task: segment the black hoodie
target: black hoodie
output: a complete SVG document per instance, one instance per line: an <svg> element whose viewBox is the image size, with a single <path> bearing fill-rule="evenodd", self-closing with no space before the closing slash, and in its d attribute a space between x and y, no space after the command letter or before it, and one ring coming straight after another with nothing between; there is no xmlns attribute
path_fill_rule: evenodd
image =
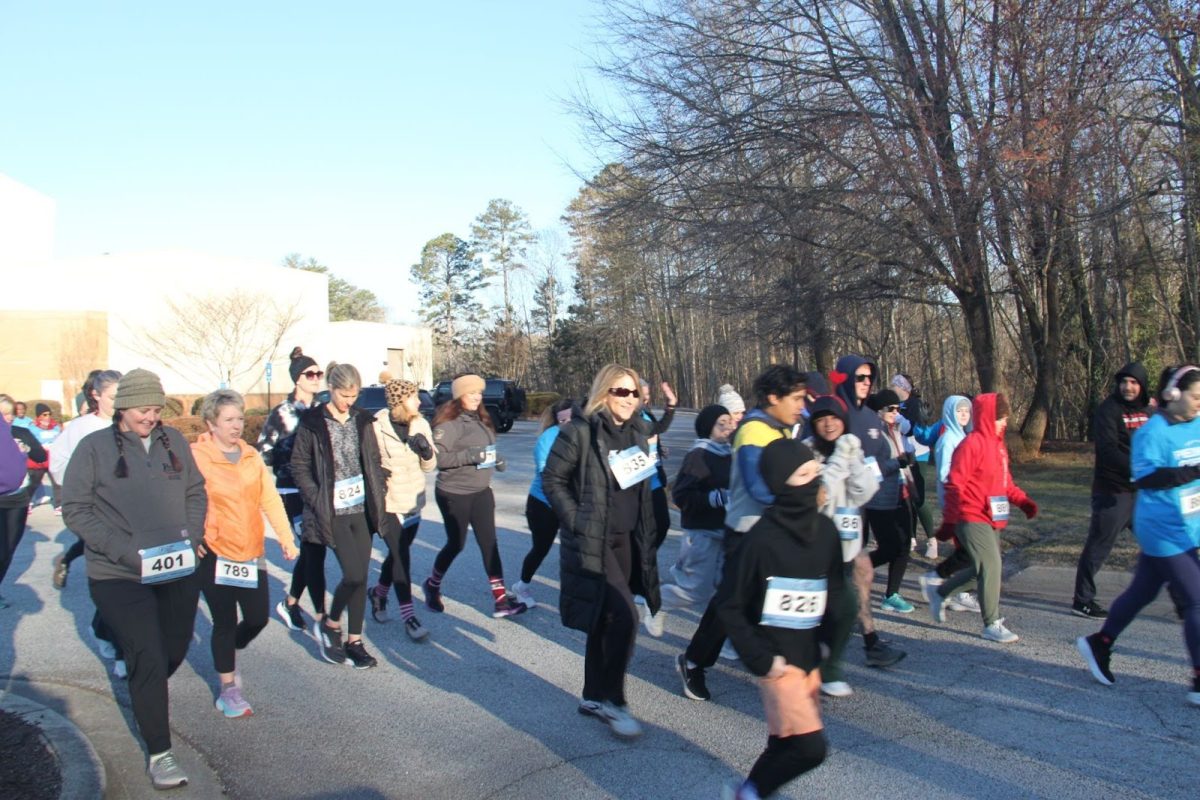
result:
<svg viewBox="0 0 1200 800"><path fill-rule="evenodd" d="M726 569L715 601L720 619L744 664L754 674L762 677L770 671L775 654L783 656L788 663L808 672L820 664L819 641L828 642L844 583L840 541L833 522L818 512L817 500L820 478L798 488L785 483L797 467L813 458L811 449L796 440L780 439L764 447L759 469L776 499L741 542ZM764 620L764 611L773 612L774 620ZM824 602L824 614L819 613L821 598Z"/></svg>
<svg viewBox="0 0 1200 800"><path fill-rule="evenodd" d="M1137 489L1131 480L1130 456L1132 433L1149 420L1148 376L1144 367L1138 362L1131 362L1116 373L1113 380L1113 392L1097 408L1093 422L1096 451L1092 493L1097 494L1116 494L1133 492ZM1119 382L1126 377L1132 377L1140 384L1141 392L1133 402L1126 402L1119 394Z"/></svg>

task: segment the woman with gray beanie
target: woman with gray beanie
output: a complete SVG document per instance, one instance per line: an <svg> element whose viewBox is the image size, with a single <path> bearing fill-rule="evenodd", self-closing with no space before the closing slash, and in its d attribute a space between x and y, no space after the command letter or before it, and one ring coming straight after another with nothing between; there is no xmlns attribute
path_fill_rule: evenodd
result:
<svg viewBox="0 0 1200 800"><path fill-rule="evenodd" d="M133 714L149 755L148 775L156 789L169 789L188 782L170 747L168 680L185 658L192 637L200 588L195 548L203 536L207 502L204 481L185 438L176 429L164 427L159 419L166 399L158 376L140 368L125 374L118 384L113 424L82 439L68 465L64 486L64 521L87 545L85 553L91 596L104 621L115 635L125 655Z"/></svg>

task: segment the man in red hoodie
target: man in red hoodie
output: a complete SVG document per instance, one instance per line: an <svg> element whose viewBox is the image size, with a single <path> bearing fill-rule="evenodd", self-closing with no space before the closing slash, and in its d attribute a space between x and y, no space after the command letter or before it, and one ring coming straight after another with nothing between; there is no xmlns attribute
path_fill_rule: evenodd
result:
<svg viewBox="0 0 1200 800"><path fill-rule="evenodd" d="M944 620L943 601L960 590L969 590L977 582L984 625L983 638L1000 643L1015 643L1019 637L1005 627L1003 619L998 616L1002 568L999 533L1007 524L1010 506L1016 506L1030 519L1036 516L1039 507L1012 480L1004 437L1010 411L1009 403L1003 394L979 394L973 402L974 427L955 451L945 489L944 517L939 538L953 534L971 559L972 567L959 572L939 586L927 585L925 592L933 619L939 623Z"/></svg>

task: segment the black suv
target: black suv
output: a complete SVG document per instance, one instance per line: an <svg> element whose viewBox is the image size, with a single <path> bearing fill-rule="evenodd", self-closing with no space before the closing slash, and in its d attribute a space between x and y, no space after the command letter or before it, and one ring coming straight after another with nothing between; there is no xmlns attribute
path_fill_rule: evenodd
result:
<svg viewBox="0 0 1200 800"><path fill-rule="evenodd" d="M490 414L498 432L508 432L526 408L525 390L517 386L515 381L489 377L485 382L485 388L483 394L483 403ZM438 406L452 399L451 381L440 381L433 390L433 401Z"/></svg>
<svg viewBox="0 0 1200 800"><path fill-rule="evenodd" d="M373 414L386 407L385 387L381 386L368 386L361 388L355 407ZM420 407L420 413L428 421L432 421L435 409L432 395L427 390L419 389Z"/></svg>

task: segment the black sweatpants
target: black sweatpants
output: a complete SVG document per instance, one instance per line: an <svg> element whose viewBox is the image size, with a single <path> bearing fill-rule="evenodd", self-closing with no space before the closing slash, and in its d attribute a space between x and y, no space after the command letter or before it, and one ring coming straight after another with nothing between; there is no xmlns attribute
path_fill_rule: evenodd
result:
<svg viewBox="0 0 1200 800"><path fill-rule="evenodd" d="M419 529L420 517L414 516L406 520L397 515L389 514L393 522L390 532L383 536L389 552L381 567L379 582L384 587L393 587L398 600L401 604L412 603L411 578L411 546Z"/></svg>
<svg viewBox="0 0 1200 800"><path fill-rule="evenodd" d="M486 572L489 578L503 579L501 560L497 544L495 522L495 504L493 491L489 488L472 494L453 494L435 490L436 502L442 514L448 542L435 557L434 569L443 576L465 545L468 527L474 530L476 540L480 550Z"/></svg>
<svg viewBox="0 0 1200 800"><path fill-rule="evenodd" d="M334 592L328 616L334 622L339 622L343 611L348 610L348 634L356 636L362 634L366 601L366 586L372 547L372 537L364 513L334 516L332 533L335 553L342 571L342 578Z"/></svg>
<svg viewBox="0 0 1200 800"><path fill-rule="evenodd" d="M685 652L686 659L702 669L711 668L716 662L726 638L726 633L716 611L717 594L708 603L698 626L691 639ZM735 573L735 566L733 562L737 547L745 534L726 527L724 531L723 546L725 558L723 570L723 575L731 575Z"/></svg>
<svg viewBox="0 0 1200 800"><path fill-rule="evenodd" d="M1086 541L1078 561L1073 602L1085 604L1094 601L1096 594L1095 575L1102 568L1122 530L1131 527L1136 494L1132 492L1114 494L1093 493L1091 500L1091 517Z"/></svg>
<svg viewBox="0 0 1200 800"><path fill-rule="evenodd" d="M827 746L823 730L811 733L785 737L769 736L767 746L754 765L747 779L754 784L760 797L766 798L791 781L822 763L826 756Z"/></svg>
<svg viewBox="0 0 1200 800"><path fill-rule="evenodd" d="M325 595L326 591L325 562L327 549L324 545L301 541L299 554L293 567L292 579L289 594L295 601L299 601L307 587L315 614L319 616L325 613ZM295 528L297 518L302 517L303 509L303 502L299 493L281 494L287 516Z"/></svg>
<svg viewBox="0 0 1200 800"><path fill-rule="evenodd" d="M865 509L870 533L876 537L877 548L869 554L874 568L887 564L888 568L887 586L885 597L899 592L909 560L913 525L913 514L908 502L903 502L895 508L883 510Z"/></svg>
<svg viewBox="0 0 1200 800"><path fill-rule="evenodd" d="M5 497L6 506L0 506L0 583L5 578L16 551L24 535L28 513L28 493L21 491Z"/></svg>
<svg viewBox="0 0 1200 800"><path fill-rule="evenodd" d="M638 615L629 586L632 566L631 534L609 532L604 551L604 573L606 582L602 608L596 623L588 633L585 654L583 700L608 701L620 706L626 705L625 680L628 664L632 656L636 639Z"/></svg>
<svg viewBox="0 0 1200 800"><path fill-rule="evenodd" d="M198 570L201 575L201 588L212 618L211 650L215 669L219 673L230 673L234 671L236 663L235 651L243 649L263 630L269 619L269 592L265 568L257 570L257 584L254 589L216 584L216 555L210 551L201 561ZM239 607L242 619L238 620Z"/></svg>
<svg viewBox="0 0 1200 800"><path fill-rule="evenodd" d="M91 596L104 621L114 634L124 655L128 671L128 683L133 713L149 755L158 754L170 749L168 679L184 661L192 638L201 585L198 571L186 577L161 584L145 585L129 580L88 580Z"/></svg>
<svg viewBox="0 0 1200 800"><path fill-rule="evenodd" d="M553 510L549 505L529 494L526 501L525 516L532 538L531 549L522 563L521 581L527 584L531 582L535 574L552 547L559 529L559 522Z"/></svg>

